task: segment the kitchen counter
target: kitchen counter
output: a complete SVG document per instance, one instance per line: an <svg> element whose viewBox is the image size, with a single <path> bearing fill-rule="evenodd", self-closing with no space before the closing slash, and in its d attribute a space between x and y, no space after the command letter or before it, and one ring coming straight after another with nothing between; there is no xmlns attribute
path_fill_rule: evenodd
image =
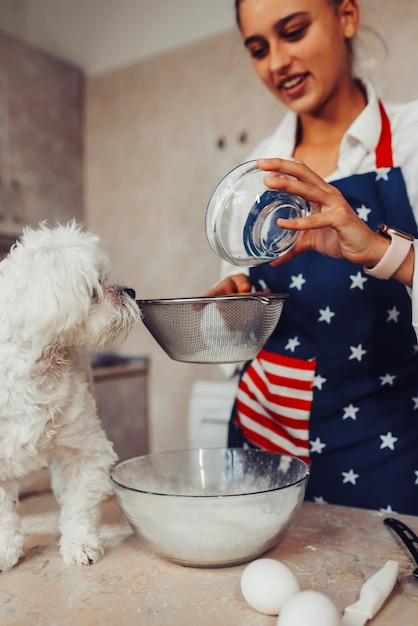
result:
<svg viewBox="0 0 418 626"><path fill-rule="evenodd" d="M26 556L10 571L0 575L0 625L5 626L68 626L78 624L85 626L122 625L159 626L275 626L277 618L257 613L246 604L240 593L240 577L245 565L218 569L189 568L164 561L152 553L133 535L124 521L114 498L109 498L103 505L101 532L105 547L104 558L90 567L65 566L58 552L57 505L49 490L23 495L20 508L26 539ZM288 532L277 545L265 555L282 561L290 567L298 578L302 589L315 589L329 595L340 609L356 600L362 583L390 558L400 563L398 582L391 596L373 621L373 626L412 626L418 623L418 580L412 576L414 565L405 548L383 523L384 514L372 511L305 502ZM417 531L418 517L398 516Z"/></svg>

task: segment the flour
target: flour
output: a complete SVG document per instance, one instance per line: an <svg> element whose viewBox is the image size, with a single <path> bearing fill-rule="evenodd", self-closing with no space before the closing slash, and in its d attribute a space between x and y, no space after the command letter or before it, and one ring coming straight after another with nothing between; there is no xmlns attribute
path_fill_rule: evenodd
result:
<svg viewBox="0 0 418 626"><path fill-rule="evenodd" d="M175 360L183 361L191 363L228 363L243 362L254 358L259 349L258 343L246 344L242 340L241 344L236 346L222 343L215 341L208 348L200 350L189 350L186 352L182 351L175 354Z"/></svg>
<svg viewBox="0 0 418 626"><path fill-rule="evenodd" d="M184 497L164 498L147 493L135 503L127 501L128 492L120 494L120 503L123 508L131 510L127 518L135 532L156 552L177 562L195 565L216 565L238 563L253 558L274 545L287 528L303 498L303 487L299 485L290 490L226 498L209 497L196 499Z"/></svg>

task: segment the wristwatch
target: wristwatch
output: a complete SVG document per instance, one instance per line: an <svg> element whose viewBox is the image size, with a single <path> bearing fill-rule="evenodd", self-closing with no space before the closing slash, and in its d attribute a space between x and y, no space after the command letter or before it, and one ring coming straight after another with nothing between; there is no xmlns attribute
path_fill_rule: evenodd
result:
<svg viewBox="0 0 418 626"><path fill-rule="evenodd" d="M388 226L384 224L379 224L377 231L382 236L391 240L391 242L385 253L378 263L372 268L363 267L365 273L379 279L388 279L392 277L394 273L398 270L407 256L414 240L412 236L404 232Z"/></svg>

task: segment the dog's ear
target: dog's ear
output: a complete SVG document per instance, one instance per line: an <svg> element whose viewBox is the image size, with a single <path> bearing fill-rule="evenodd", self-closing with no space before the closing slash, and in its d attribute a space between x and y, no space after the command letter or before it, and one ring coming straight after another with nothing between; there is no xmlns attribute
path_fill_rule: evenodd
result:
<svg viewBox="0 0 418 626"><path fill-rule="evenodd" d="M45 241L37 241L35 246L26 245L24 240L20 253L20 276L16 278L16 290L14 294L16 319L25 336L44 338L46 342L59 340L60 334L83 323L88 317L93 295L101 288L91 249L83 245L70 245L66 242L52 239Z"/></svg>

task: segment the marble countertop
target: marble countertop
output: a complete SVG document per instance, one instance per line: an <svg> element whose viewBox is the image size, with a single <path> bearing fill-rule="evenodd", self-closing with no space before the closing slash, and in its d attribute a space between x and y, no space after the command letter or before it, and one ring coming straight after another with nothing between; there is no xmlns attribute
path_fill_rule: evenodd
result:
<svg viewBox="0 0 418 626"><path fill-rule="evenodd" d="M49 490L23 494L20 508L26 539L26 555L13 570L0 575L0 625L5 626L69 626L77 623L85 626L122 625L159 626L275 626L277 618L257 613L246 604L240 592L240 577L245 565L218 569L189 568L167 562L153 554L133 535L123 519L114 497L104 502L101 532L105 546L104 558L90 567L65 566L58 552L57 505ZM390 597L372 622L373 626L412 626L418 623L418 580L413 577L414 563L402 544L383 523L385 515L377 512L305 502L288 532L277 545L265 555L283 561L296 574L302 589L315 589L329 595L340 609L356 600L362 583L389 559L397 560L400 565L398 581ZM398 516L406 523L418 531L418 517Z"/></svg>

